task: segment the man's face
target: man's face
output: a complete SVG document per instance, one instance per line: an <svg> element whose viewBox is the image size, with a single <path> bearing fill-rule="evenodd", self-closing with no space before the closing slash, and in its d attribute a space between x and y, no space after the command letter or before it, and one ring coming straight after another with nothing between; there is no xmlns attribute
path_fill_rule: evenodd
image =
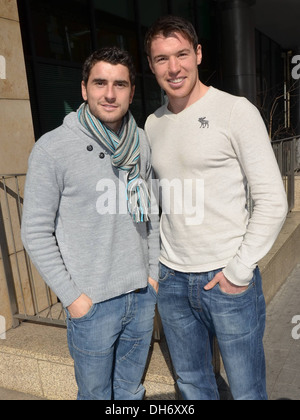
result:
<svg viewBox="0 0 300 420"><path fill-rule="evenodd" d="M196 53L191 42L179 33L175 33L174 35L166 38L162 35L157 37L152 41L151 50L151 55L149 59L149 64L152 71L155 75L159 84L168 96L170 101L179 100L190 97L198 85L199 80L198 71L198 67L202 60L202 55L201 46L199 45Z"/></svg>
<svg viewBox="0 0 300 420"><path fill-rule="evenodd" d="M112 130L117 132L121 125L123 117L125 116L133 99L135 87L131 86L128 68L120 64L116 65L112 65L106 62L100 61L92 68L87 85L82 81L82 95L84 100L88 102L92 114Z"/></svg>

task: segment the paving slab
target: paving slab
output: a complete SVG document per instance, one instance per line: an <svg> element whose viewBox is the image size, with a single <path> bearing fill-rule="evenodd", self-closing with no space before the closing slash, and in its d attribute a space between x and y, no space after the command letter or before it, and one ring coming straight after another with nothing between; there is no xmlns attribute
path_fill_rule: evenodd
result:
<svg viewBox="0 0 300 420"><path fill-rule="evenodd" d="M265 337L265 348L267 367L267 371L268 391L270 400L300 400L300 263L293 272L267 308L267 323Z"/></svg>

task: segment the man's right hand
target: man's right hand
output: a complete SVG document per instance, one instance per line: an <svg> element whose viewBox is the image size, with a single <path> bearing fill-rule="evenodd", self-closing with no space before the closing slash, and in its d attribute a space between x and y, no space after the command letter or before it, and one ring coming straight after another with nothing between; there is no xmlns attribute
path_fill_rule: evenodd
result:
<svg viewBox="0 0 300 420"><path fill-rule="evenodd" d="M93 304L92 300L87 296L83 294L67 308L72 319L73 318L81 318L85 316L90 310Z"/></svg>

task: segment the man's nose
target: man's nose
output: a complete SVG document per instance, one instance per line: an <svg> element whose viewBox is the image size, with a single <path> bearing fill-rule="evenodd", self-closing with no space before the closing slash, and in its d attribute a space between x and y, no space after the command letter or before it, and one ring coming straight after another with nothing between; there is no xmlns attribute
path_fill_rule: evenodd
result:
<svg viewBox="0 0 300 420"><path fill-rule="evenodd" d="M117 99L116 98L114 86L112 86L108 85L106 89L105 96L107 101L109 102L113 102Z"/></svg>
<svg viewBox="0 0 300 420"><path fill-rule="evenodd" d="M180 65L179 61L177 57L170 57L169 62L169 70L170 74L178 74L178 73L180 70Z"/></svg>

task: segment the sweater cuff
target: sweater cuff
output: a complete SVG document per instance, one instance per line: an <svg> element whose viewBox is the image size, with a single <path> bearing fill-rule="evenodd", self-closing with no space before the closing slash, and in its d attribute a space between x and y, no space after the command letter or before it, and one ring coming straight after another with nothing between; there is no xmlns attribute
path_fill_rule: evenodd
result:
<svg viewBox="0 0 300 420"><path fill-rule="evenodd" d="M62 288L56 293L62 304L65 309L69 306L79 298L82 294L82 292L77 288L75 284L70 283L67 288L62 289Z"/></svg>
<svg viewBox="0 0 300 420"><path fill-rule="evenodd" d="M238 258L239 257L236 257L231 260L227 266L223 271L224 276L232 283L237 286L244 287L244 286L248 286L252 279L254 274L254 271L257 265L255 265L250 268L245 266Z"/></svg>
<svg viewBox="0 0 300 420"><path fill-rule="evenodd" d="M149 277L153 279L154 281L159 282L159 264L152 265L150 265L149 270Z"/></svg>

